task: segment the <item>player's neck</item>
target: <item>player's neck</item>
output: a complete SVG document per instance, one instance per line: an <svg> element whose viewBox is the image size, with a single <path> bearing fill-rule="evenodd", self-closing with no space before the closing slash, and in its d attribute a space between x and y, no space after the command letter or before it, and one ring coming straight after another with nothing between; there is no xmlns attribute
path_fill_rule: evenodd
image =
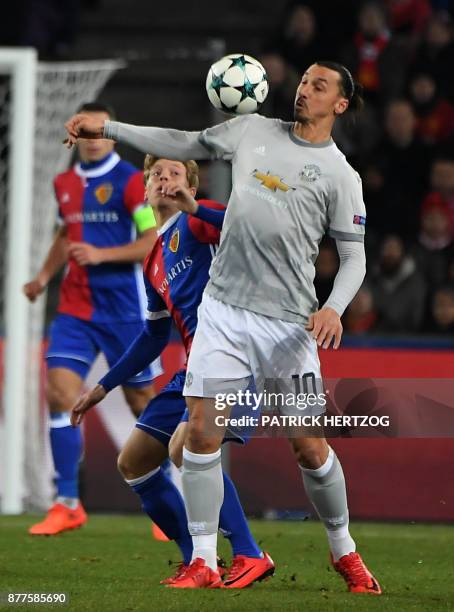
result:
<svg viewBox="0 0 454 612"><path fill-rule="evenodd" d="M301 122L295 121L293 128L294 134L298 137L311 143L315 144L329 141L331 137L333 122L313 122L309 121L305 122Z"/></svg>
<svg viewBox="0 0 454 612"><path fill-rule="evenodd" d="M80 163L82 168L85 169L94 168L101 165L112 155L113 151L109 151L109 152L98 159L92 159L82 158L82 156L80 156Z"/></svg>
<svg viewBox="0 0 454 612"><path fill-rule="evenodd" d="M158 230L172 217L179 212L177 208L173 209L166 206L154 206L154 212L155 216Z"/></svg>

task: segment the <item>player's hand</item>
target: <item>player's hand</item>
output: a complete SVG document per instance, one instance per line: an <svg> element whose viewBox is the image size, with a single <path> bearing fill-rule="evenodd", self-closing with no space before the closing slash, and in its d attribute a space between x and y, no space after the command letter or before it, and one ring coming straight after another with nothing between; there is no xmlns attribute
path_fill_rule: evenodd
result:
<svg viewBox="0 0 454 612"><path fill-rule="evenodd" d="M83 242L72 242L69 244L68 253L69 257L74 259L78 265L82 266L91 265L97 265L103 262L102 250L90 244Z"/></svg>
<svg viewBox="0 0 454 612"><path fill-rule="evenodd" d="M306 329L311 332L312 337L317 341L317 345L325 349L329 348L330 345L334 338L333 348L337 349L340 345L343 329L338 313L333 309L329 307L326 307L310 315L308 324L306 325Z"/></svg>
<svg viewBox="0 0 454 612"><path fill-rule="evenodd" d="M165 196L170 197L181 211L191 214L195 214L198 209L198 204L194 198L189 188L184 187L180 185L169 183L162 186L161 191L162 195Z"/></svg>
<svg viewBox="0 0 454 612"><path fill-rule="evenodd" d="M23 291L28 300L33 303L40 294L42 294L46 286L40 279L37 278L27 283L23 287Z"/></svg>
<svg viewBox="0 0 454 612"><path fill-rule="evenodd" d="M85 393L80 397L72 408L70 418L72 427L75 427L81 424L85 414L88 410L103 400L107 394L103 386L98 384L89 392Z"/></svg>
<svg viewBox="0 0 454 612"><path fill-rule="evenodd" d="M78 138L86 138L88 139L103 138L104 121L90 115L80 114L75 114L65 124L65 128L68 134L66 141L64 141L68 148L71 148L76 143Z"/></svg>

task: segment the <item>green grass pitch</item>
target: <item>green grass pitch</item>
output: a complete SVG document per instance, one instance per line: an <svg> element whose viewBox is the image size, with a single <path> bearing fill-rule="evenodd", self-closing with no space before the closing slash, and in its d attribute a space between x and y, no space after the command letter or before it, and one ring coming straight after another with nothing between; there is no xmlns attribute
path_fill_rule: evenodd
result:
<svg viewBox="0 0 454 612"><path fill-rule="evenodd" d="M372 612L376 610L392 612L454 610L454 527L433 525L354 523L351 530L360 552L381 583L384 593L381 597L348 594L342 579L329 567L326 540L321 525L315 522L281 522L251 521L252 529L262 547L270 552L277 565L277 571L272 579L244 590L178 591L159 586L159 580L170 575L169 560L179 560L174 543L162 543L153 541L148 521L142 516L91 515L88 525L81 529L50 538L27 536L26 529L36 517L0 517L0 592L68 592L69 604L65 606L0 606L2 610L63 610L108 612L159 611L265 611L272 610L288 612L337 611ZM229 547L220 535L222 555L229 557Z"/></svg>

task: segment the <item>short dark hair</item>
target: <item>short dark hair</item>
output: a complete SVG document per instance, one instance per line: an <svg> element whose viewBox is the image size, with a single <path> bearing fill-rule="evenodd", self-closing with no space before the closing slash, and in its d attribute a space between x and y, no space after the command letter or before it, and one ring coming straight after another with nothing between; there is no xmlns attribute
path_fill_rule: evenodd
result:
<svg viewBox="0 0 454 612"><path fill-rule="evenodd" d="M348 68L337 62L331 61L316 61L315 64L337 72L340 77L340 90L342 95L348 99L349 103L348 110L358 114L364 107L363 88L361 84L355 82Z"/></svg>
<svg viewBox="0 0 454 612"><path fill-rule="evenodd" d="M79 113L86 112L103 112L109 115L110 120L115 120L116 118L114 109L110 106L106 104L99 102L85 102L79 107L78 111Z"/></svg>

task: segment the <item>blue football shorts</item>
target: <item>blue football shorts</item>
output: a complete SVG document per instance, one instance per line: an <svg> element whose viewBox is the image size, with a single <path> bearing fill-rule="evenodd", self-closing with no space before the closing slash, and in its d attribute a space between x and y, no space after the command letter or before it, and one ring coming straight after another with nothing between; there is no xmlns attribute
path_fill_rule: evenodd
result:
<svg viewBox="0 0 454 612"><path fill-rule="evenodd" d="M186 407L185 399L182 393L184 385L186 373L186 369L180 369L171 380L161 391L158 395L151 400L141 415L136 423L136 427L148 433L167 447L172 435L180 423L188 421L189 413ZM249 440L250 432L244 429L228 428L225 436L223 442L236 442L244 445Z"/></svg>
<svg viewBox="0 0 454 612"><path fill-rule="evenodd" d="M48 368L66 368L73 371L84 380L99 353L103 353L109 366L111 368L143 330L143 321L131 322L99 323L91 321L87 321L65 314L58 314L51 325L50 332L50 340L46 358ZM153 364L127 381L124 386L131 387L142 387L150 384L153 379L163 373L160 360L156 360Z"/></svg>

